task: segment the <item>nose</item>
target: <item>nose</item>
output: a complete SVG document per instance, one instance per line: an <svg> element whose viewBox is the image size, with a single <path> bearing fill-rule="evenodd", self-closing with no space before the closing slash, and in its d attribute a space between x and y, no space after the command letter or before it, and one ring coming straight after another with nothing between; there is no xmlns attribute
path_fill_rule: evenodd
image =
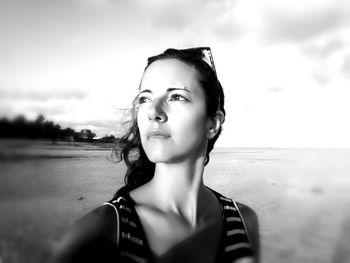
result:
<svg viewBox="0 0 350 263"><path fill-rule="evenodd" d="M164 109L164 103L163 99L156 99L152 101L151 104L148 109L148 116L149 120L152 120L160 122L165 122L167 121L167 117L166 113Z"/></svg>

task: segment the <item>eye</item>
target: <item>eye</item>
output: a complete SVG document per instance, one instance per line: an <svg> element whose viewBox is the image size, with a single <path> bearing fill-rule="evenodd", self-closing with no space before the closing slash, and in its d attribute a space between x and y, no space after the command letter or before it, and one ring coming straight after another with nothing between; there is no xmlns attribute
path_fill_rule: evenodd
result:
<svg viewBox="0 0 350 263"><path fill-rule="evenodd" d="M138 104L143 104L150 101L150 99L144 96L140 96L142 97L139 97L138 102Z"/></svg>
<svg viewBox="0 0 350 263"><path fill-rule="evenodd" d="M171 94L169 101L188 101L184 96L177 94L173 94L172 96Z"/></svg>

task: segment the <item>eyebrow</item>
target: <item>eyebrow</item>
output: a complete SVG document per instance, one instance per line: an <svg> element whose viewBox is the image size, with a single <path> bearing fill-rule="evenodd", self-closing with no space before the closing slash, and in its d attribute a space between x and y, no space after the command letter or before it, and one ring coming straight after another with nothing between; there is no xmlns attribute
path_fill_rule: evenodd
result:
<svg viewBox="0 0 350 263"><path fill-rule="evenodd" d="M177 90L187 91L187 92L191 93L191 91L186 88L188 87L183 87L185 88L169 88L165 91L169 92ZM153 93L151 90L147 89L144 90L139 92L139 94L144 93Z"/></svg>

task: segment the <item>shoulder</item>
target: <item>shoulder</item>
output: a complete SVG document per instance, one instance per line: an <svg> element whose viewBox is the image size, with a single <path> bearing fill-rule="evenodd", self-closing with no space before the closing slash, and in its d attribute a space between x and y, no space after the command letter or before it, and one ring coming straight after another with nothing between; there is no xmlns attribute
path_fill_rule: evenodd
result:
<svg viewBox="0 0 350 263"><path fill-rule="evenodd" d="M95 259L109 259L117 256L116 255L117 239L116 241L117 225L115 211L112 206L104 205L95 209L77 221L64 235L62 239L57 244L53 253L51 262L59 263L82 262L91 262Z"/></svg>
<svg viewBox="0 0 350 263"><path fill-rule="evenodd" d="M236 202L237 205L242 217L243 217L244 223L246 228L247 234L254 252L257 257L258 258L259 258L260 250L260 243L259 226L258 219L257 215L253 209L246 205L238 202Z"/></svg>

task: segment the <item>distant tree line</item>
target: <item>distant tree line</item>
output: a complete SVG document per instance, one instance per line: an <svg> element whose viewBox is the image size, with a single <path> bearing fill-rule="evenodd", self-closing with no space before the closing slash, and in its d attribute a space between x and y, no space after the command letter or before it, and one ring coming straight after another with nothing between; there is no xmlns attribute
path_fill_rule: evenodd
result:
<svg viewBox="0 0 350 263"><path fill-rule="evenodd" d="M67 128L62 128L59 124L55 124L53 121L45 120L45 117L43 115L39 115L34 121L30 121L26 119L22 114L12 120L8 120L7 118L0 118L0 138L16 138L39 139L49 139L54 142L58 140L65 141L91 142L94 141L104 142L108 143L113 142L117 139L113 135L105 136L101 139L95 140L96 134L89 129L83 129L79 132L77 132L73 129L69 127Z"/></svg>

